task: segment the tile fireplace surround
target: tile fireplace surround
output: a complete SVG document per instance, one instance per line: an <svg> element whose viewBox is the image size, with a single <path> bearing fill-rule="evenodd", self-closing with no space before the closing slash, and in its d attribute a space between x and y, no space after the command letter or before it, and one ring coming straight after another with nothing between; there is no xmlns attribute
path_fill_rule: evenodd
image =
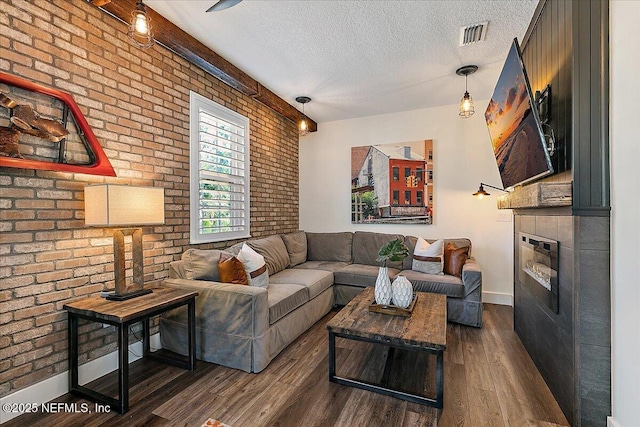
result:
<svg viewBox="0 0 640 427"><path fill-rule="evenodd" d="M570 423L577 425L578 418L582 425L597 425L611 413L611 395L610 388L611 368L609 240L609 217L573 216L570 207L545 209L520 209L515 211L514 244L514 328L533 359ZM558 241L558 309L557 313L544 302L534 296L530 289L520 281L519 233L533 234L548 239Z"/></svg>

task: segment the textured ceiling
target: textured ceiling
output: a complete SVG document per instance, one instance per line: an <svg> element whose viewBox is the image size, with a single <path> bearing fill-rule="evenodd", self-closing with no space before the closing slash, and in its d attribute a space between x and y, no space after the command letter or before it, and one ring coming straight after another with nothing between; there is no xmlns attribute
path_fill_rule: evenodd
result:
<svg viewBox="0 0 640 427"><path fill-rule="evenodd" d="M295 101L295 96L308 95L314 100L305 106L305 113L319 123L336 120L458 103L464 92L464 78L454 73L461 65L476 64L480 69L468 79L469 92L476 99L489 99L513 38L522 40L537 5L537 0L488 1L484 0L364 1L282 0L244 0L238 5L224 11L204 13L216 0L145 0L146 4L247 73L297 108L302 109ZM489 21L486 41L459 48L460 26ZM486 105L476 105L476 112L484 111Z"/></svg>

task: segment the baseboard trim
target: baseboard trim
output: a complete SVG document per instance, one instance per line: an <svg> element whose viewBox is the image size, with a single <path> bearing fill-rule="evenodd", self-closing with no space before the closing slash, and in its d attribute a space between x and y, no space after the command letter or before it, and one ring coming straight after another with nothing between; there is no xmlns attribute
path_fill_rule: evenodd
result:
<svg viewBox="0 0 640 427"><path fill-rule="evenodd" d="M607 427L622 427L622 425L617 422L613 417L609 416L607 418Z"/></svg>
<svg viewBox="0 0 640 427"><path fill-rule="evenodd" d="M488 303L502 305L513 306L513 295L504 293L492 292L482 292L483 303Z"/></svg>
<svg viewBox="0 0 640 427"><path fill-rule="evenodd" d="M64 372L3 397L0 400L0 425L22 414L20 413L8 413L4 411L5 404L39 405L47 402L67 393L69 390L69 372ZM103 376L117 369L118 369L118 360L117 351L113 352L79 366L79 383L83 385ZM129 346L129 364L141 358L143 350L142 343L138 341ZM152 349L161 348L160 337L158 332L150 337L150 342Z"/></svg>

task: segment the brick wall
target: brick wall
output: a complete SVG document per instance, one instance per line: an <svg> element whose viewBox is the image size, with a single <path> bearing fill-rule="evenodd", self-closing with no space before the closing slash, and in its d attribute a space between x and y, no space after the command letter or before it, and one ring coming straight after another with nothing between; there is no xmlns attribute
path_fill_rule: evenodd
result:
<svg viewBox="0 0 640 427"><path fill-rule="evenodd" d="M145 278L149 281L158 281L168 276L168 262L177 259L189 245L189 123L189 89L249 117L251 152L251 232L254 237L293 231L298 228L298 138L295 124L226 85L158 45L144 51L132 46L125 37L125 26L82 0L0 0L0 70L69 92L73 95L115 169L118 178L106 178L80 174L0 168L0 397L67 370L66 313L61 309L65 301L94 294L113 285L113 252L110 230L85 227L83 219L83 186L103 182L165 187L166 225L144 228ZM116 338L112 329L93 324L81 324L81 363L116 350ZM200 247L226 247L233 242Z"/></svg>

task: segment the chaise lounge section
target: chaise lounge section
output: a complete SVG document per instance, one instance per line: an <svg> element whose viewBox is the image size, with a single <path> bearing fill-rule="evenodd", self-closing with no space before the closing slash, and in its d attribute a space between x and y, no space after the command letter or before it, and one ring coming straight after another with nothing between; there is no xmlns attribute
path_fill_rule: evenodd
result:
<svg viewBox="0 0 640 427"><path fill-rule="evenodd" d="M199 359L250 372L260 372L288 345L337 305L344 305L367 286L374 286L380 265L376 260L378 249L390 240L402 238L412 254L417 237L367 232L311 233L299 231L284 235L277 235L246 241L248 245L265 258L270 284L265 288L219 282L217 265L222 251L190 249L184 253L181 260L172 262L170 266L170 278L163 282L163 286L199 291L196 301L197 355ZM463 265L461 277L446 275L432 275L411 270L411 255L402 262L388 263L390 279L402 273L411 281L416 291L441 293L447 295L448 320L476 327L482 326L482 280L480 268L473 258L469 257ZM183 355L187 345L187 338L183 333L187 318L186 310L176 309L162 316L159 321L162 347ZM468 247L470 256L471 242L467 239L451 239L444 241L459 247ZM223 251L237 256L242 245L238 243Z"/></svg>

